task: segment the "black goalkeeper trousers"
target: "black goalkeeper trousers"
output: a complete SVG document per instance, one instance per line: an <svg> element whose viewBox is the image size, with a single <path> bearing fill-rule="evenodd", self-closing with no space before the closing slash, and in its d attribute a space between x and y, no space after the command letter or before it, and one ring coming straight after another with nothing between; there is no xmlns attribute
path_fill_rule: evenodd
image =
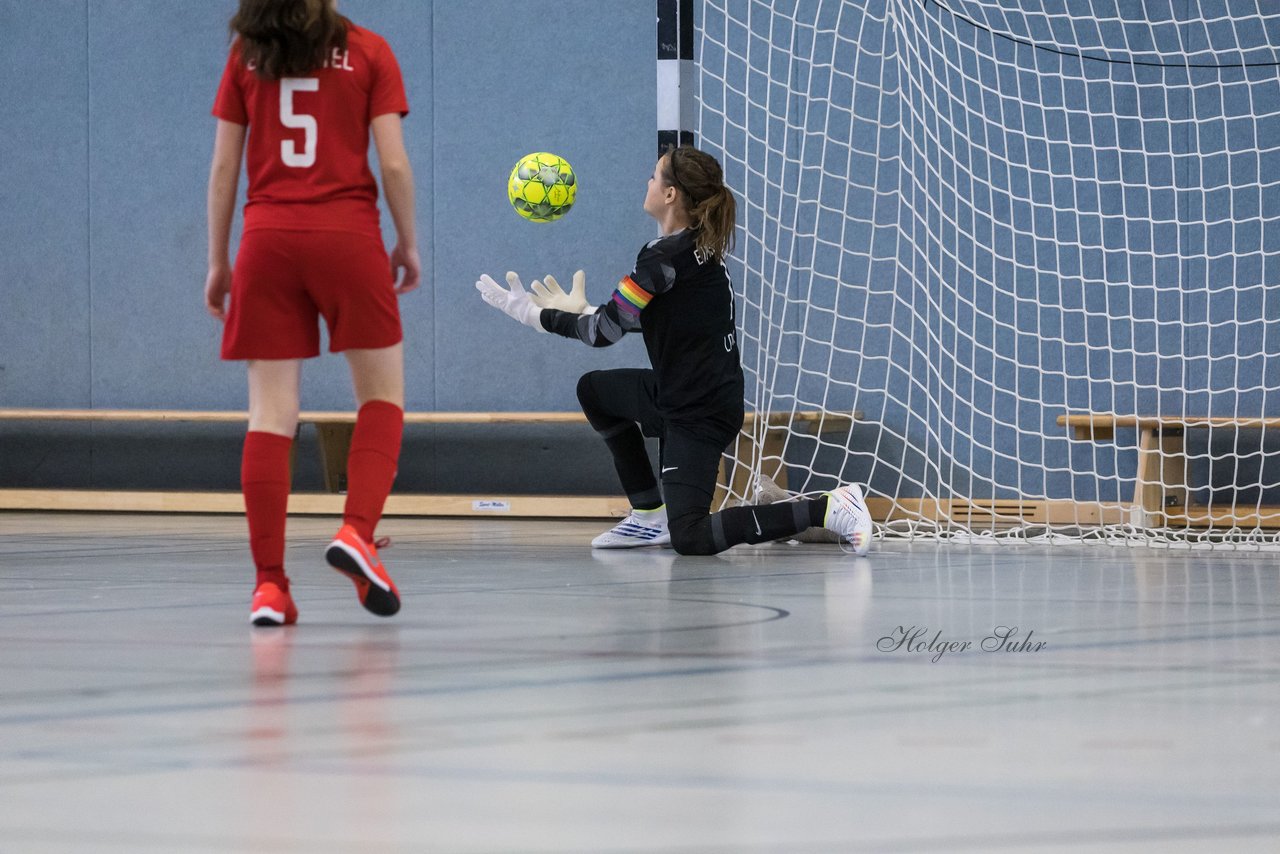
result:
<svg viewBox="0 0 1280 854"><path fill-rule="evenodd" d="M610 450L621 483L634 509L653 509L665 503L673 547L679 554L706 555L718 553L736 544L765 542L795 534L821 522L826 508L826 498L728 509L711 514L720 460L725 448L735 439L742 422L742 410L693 423L667 421L656 406L656 382L653 370L622 369L590 372L580 378L577 389L578 398L590 424L602 436ZM658 438L660 479L656 478L642 437Z"/></svg>

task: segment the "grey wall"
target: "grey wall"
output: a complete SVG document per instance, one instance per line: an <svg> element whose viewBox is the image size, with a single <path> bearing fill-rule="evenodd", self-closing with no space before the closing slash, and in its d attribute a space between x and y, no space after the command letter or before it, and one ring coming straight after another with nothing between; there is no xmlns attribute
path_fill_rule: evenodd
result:
<svg viewBox="0 0 1280 854"><path fill-rule="evenodd" d="M933 5L896 0L786 2L699 0L702 145L722 155L748 232L733 260L748 371L762 378L764 405L863 409L872 421L841 446L796 447L823 475L870 480L880 494L950 493L1119 499L1132 490L1132 435L1114 446L1072 443L1053 420L1067 410L1280 414L1280 136L1280 72L1273 66L1234 71L1085 63L994 40ZM217 361L218 326L203 313L205 183L214 123L209 111L225 56L232 0L0 0L0 26L6 34L0 116L0 406L244 407L243 367ZM410 409L574 409L574 380L584 369L645 363L638 339L601 352L522 328L480 303L472 285L479 272L588 273L589 295L601 301L655 229L640 208L655 142L654 0L342 0L343 12L387 37L402 63L412 111L405 128L419 183L418 214L428 285L403 299ZM153 430L0 426L0 485L221 481L234 476L235 431L200 434L198 459L175 467L145 459L163 445ZM402 483L479 477L540 492L566 483L557 460L580 459L602 491L614 489L605 452L586 432L435 431L410 436ZM1178 66L1183 49L1197 62L1260 62L1274 56L1278 16L1235 29L1198 22L1196 3L1181 1L1148 12L1164 20L1106 19L1099 51ZM558 224L523 222L506 204L504 180L517 157L551 149L572 161L582 182L576 209ZM1217 440L1197 451L1202 483L1280 482L1280 453L1261 440L1243 463ZM304 407L345 408L351 400L343 361L327 356L306 365ZM1020 3L1025 30L1071 49L1073 31L1043 26L1055 4ZM991 4L960 0L950 5L984 21Z"/></svg>
<svg viewBox="0 0 1280 854"><path fill-rule="evenodd" d="M205 263L205 188L214 124L210 109L227 50L226 22L236 6L232 0L0 0L0 24L8 36L0 98L0 187L0 406L234 408L246 405L242 365L217 360L220 327L201 308ZM404 298L409 406L416 409L571 409L576 374L591 367L643 363L639 341L601 353L520 327L481 303L472 286L479 272L523 271L527 280L552 271L566 278L577 265L587 269L590 297L603 300L655 228L640 206L656 146L653 0L343 0L342 12L388 38L401 63L412 109L405 129L418 183L418 221L428 286ZM509 209L505 180L517 157L534 150L553 150L571 161L582 182L576 209L557 224L529 224ZM329 356L306 365L304 407L346 407L351 400L345 364Z"/></svg>
<svg viewBox="0 0 1280 854"><path fill-rule="evenodd" d="M6 34L3 83L0 87L0 299L0 400L6 405L79 405L90 400L90 304L88 186L88 87L87 22L84 3L68 0L22 3L6 0L0 7L0 25Z"/></svg>
<svg viewBox="0 0 1280 854"><path fill-rule="evenodd" d="M206 253L205 192L214 126L210 111L228 47L227 25L235 0L0 0L0 27L6 35L0 113L0 407L244 408L247 401L242 364L218 361L220 326L203 312L202 299ZM417 216L427 285L404 298L408 408L419 410L576 410L575 378L589 368L645 364L642 342L632 339L604 352L521 327L483 304L472 286L479 273L517 269L529 280L553 271L566 282L578 266L588 271L588 297L602 302L656 228L640 207L655 153L655 8L653 0L342 0L343 14L388 38L401 64L412 110L404 129L418 185ZM0 486L235 487L239 431L218 428L0 424ZM521 437L500 429L424 430L409 432L401 487L463 488L471 476L511 491L616 491L609 461L589 431L543 429ZM555 224L534 224L517 217L505 198L506 177L520 155L551 150L571 161L581 182L575 210ZM304 368L304 408L348 408L351 396L345 362L327 354ZM551 481L538 468L564 459L566 446L584 462L581 474ZM316 481L302 450L299 487ZM388 246L395 239L384 207Z"/></svg>

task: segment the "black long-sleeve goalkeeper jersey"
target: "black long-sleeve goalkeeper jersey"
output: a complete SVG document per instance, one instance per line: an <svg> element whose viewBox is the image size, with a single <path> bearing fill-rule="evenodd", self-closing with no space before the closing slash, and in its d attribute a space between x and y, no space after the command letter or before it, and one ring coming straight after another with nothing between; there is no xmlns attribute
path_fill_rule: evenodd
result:
<svg viewBox="0 0 1280 854"><path fill-rule="evenodd" d="M629 331L641 330L656 378L658 407L666 419L678 422L698 422L709 418L736 431L741 422L743 403L743 377L735 331L734 296L726 267L717 257L706 257L696 250L695 233L688 228L649 242L638 254L633 273L622 278L610 299L591 314L583 315L544 308L539 319L546 330L598 347L613 345Z"/></svg>

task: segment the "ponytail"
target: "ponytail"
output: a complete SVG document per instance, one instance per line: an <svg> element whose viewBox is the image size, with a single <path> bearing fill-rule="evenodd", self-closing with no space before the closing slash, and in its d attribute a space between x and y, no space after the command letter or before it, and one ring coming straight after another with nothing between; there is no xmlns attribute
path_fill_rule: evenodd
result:
<svg viewBox="0 0 1280 854"><path fill-rule="evenodd" d="M696 205L690 213L697 233L697 249L704 251L709 251L723 258L734 248L736 233L736 202L730 190L722 184L711 196Z"/></svg>
<svg viewBox="0 0 1280 854"><path fill-rule="evenodd" d="M675 187L681 194L695 234L696 247L699 252L723 258L734 247L736 234L736 199L723 181L723 170L714 157L689 145L669 150L665 156L663 172L668 184Z"/></svg>

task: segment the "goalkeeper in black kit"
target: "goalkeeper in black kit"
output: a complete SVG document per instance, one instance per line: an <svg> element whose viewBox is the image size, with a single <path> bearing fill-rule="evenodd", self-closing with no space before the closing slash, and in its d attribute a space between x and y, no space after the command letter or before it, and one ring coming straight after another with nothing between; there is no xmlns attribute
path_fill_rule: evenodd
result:
<svg viewBox="0 0 1280 854"><path fill-rule="evenodd" d="M733 290L722 258L732 248L737 206L714 156L684 145L661 156L649 181L643 208L657 221L663 235L640 250L633 273L622 279L606 304L591 308L586 301L584 273L576 273L569 294L550 275L526 292L517 274L508 272L506 289L485 274L475 285L486 302L530 327L601 347L614 344L630 331L642 331L652 368L594 371L581 376L576 393L589 422L607 444L633 511L625 520L591 542L594 548L626 548L668 545L685 555L712 555L741 543L765 543L821 525L835 532L861 556L870 548L872 523L859 486L848 483L818 498L710 512L721 455L743 425L744 384L735 332ZM644 435L660 439L660 480L656 477L644 444Z"/></svg>

